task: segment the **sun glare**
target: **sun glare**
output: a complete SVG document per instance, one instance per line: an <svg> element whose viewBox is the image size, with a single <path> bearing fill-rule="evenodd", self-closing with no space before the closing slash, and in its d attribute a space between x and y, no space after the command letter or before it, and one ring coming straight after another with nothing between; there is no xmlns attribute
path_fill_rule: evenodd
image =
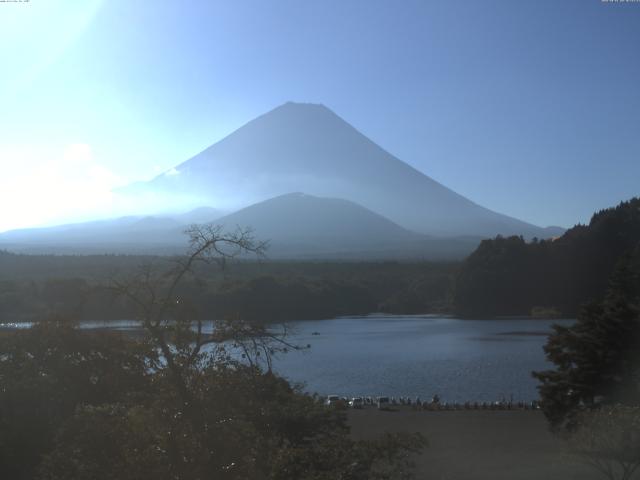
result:
<svg viewBox="0 0 640 480"><path fill-rule="evenodd" d="M40 226L83 218L93 212L108 209L113 199L112 189L124 182L96 159L90 145L82 143L68 144L59 149L45 149L28 146L0 146L0 158L12 158L13 162L8 162L4 169L5 173L0 180L0 200L3 205L11 205L0 219L0 231L23 227Z"/></svg>
<svg viewBox="0 0 640 480"><path fill-rule="evenodd" d="M0 82L4 87L0 95L5 94L9 95L27 87L41 73L55 62L82 34L88 27L102 4L102 0L78 1L68 1L51 0L44 2L29 2L29 5L6 3L0 16L0 51L3 61L3 77ZM19 43L21 50L15 49Z"/></svg>

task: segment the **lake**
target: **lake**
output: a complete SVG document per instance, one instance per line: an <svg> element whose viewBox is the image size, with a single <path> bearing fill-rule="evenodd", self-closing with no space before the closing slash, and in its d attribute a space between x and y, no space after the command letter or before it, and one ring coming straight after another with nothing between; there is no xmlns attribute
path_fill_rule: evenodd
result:
<svg viewBox="0 0 640 480"><path fill-rule="evenodd" d="M543 348L553 323L570 325L574 320L540 320L520 319L498 320L464 320L434 316L404 316L371 315L363 317L343 317L330 320L293 322L288 325L294 332L290 339L302 345L311 344L309 351L296 351L280 356L275 363L275 370L293 382L305 382L305 391L346 396L418 396L422 399L429 399L437 392L443 401L494 401L502 398L529 401L537 399L536 380L531 377L530 371L550 368L551 364L546 361Z"/></svg>
<svg viewBox="0 0 640 480"><path fill-rule="evenodd" d="M529 372L552 367L545 359L543 348L553 323L570 325L574 320L533 320L529 319L465 320L432 315L412 316L373 314L359 317L343 317L327 320L289 322L288 326L291 342L301 345L311 344L310 350L294 351L278 356L274 363L275 370L293 382L302 382L306 391L323 395L334 394L345 396L405 396L429 399L437 392L443 401L494 401L513 396L514 401L529 401L537 399L536 381ZM84 322L81 328L94 329L102 328L135 331L139 329L139 323L130 321L114 322ZM4 329L27 328L29 323L0 324Z"/></svg>

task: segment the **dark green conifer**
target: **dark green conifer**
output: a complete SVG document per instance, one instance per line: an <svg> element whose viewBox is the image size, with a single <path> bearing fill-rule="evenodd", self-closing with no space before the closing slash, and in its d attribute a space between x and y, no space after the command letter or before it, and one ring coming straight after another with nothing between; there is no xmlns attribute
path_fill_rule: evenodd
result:
<svg viewBox="0 0 640 480"><path fill-rule="evenodd" d="M593 303L583 308L576 324L570 327L556 326L545 347L547 358L556 365L556 369L533 373L541 382L539 389L545 414L554 428L573 428L578 412L607 404L640 405L640 284L637 266L640 255L640 248L636 248L635 253L622 256L610 281L610 287L604 300L600 303Z"/></svg>

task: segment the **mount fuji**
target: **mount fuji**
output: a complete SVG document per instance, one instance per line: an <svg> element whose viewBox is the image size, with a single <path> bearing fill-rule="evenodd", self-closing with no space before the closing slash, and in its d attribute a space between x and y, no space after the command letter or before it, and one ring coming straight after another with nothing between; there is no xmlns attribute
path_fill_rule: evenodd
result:
<svg viewBox="0 0 640 480"><path fill-rule="evenodd" d="M323 105L288 102L253 120L195 156L147 182L139 182L120 190L130 194L153 192L168 195L196 195L205 203L227 211L234 211L268 199L293 192L303 192L310 195L349 200L369 209L414 232L439 236L468 236L491 237L498 234L545 238L560 234L563 230L557 227L543 228L490 210L479 205L439 183L386 151Z"/></svg>

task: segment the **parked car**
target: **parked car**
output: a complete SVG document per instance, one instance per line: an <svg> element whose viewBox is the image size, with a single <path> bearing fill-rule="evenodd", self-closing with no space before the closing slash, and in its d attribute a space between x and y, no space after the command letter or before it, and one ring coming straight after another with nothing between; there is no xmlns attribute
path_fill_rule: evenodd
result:
<svg viewBox="0 0 640 480"><path fill-rule="evenodd" d="M342 401L340 397L337 395L328 395L326 400L325 401L325 405L330 406L335 406L339 405Z"/></svg>
<svg viewBox="0 0 640 480"><path fill-rule="evenodd" d="M358 409L362 409L364 405L364 401L362 397L354 397L349 401L349 405L351 408Z"/></svg>

